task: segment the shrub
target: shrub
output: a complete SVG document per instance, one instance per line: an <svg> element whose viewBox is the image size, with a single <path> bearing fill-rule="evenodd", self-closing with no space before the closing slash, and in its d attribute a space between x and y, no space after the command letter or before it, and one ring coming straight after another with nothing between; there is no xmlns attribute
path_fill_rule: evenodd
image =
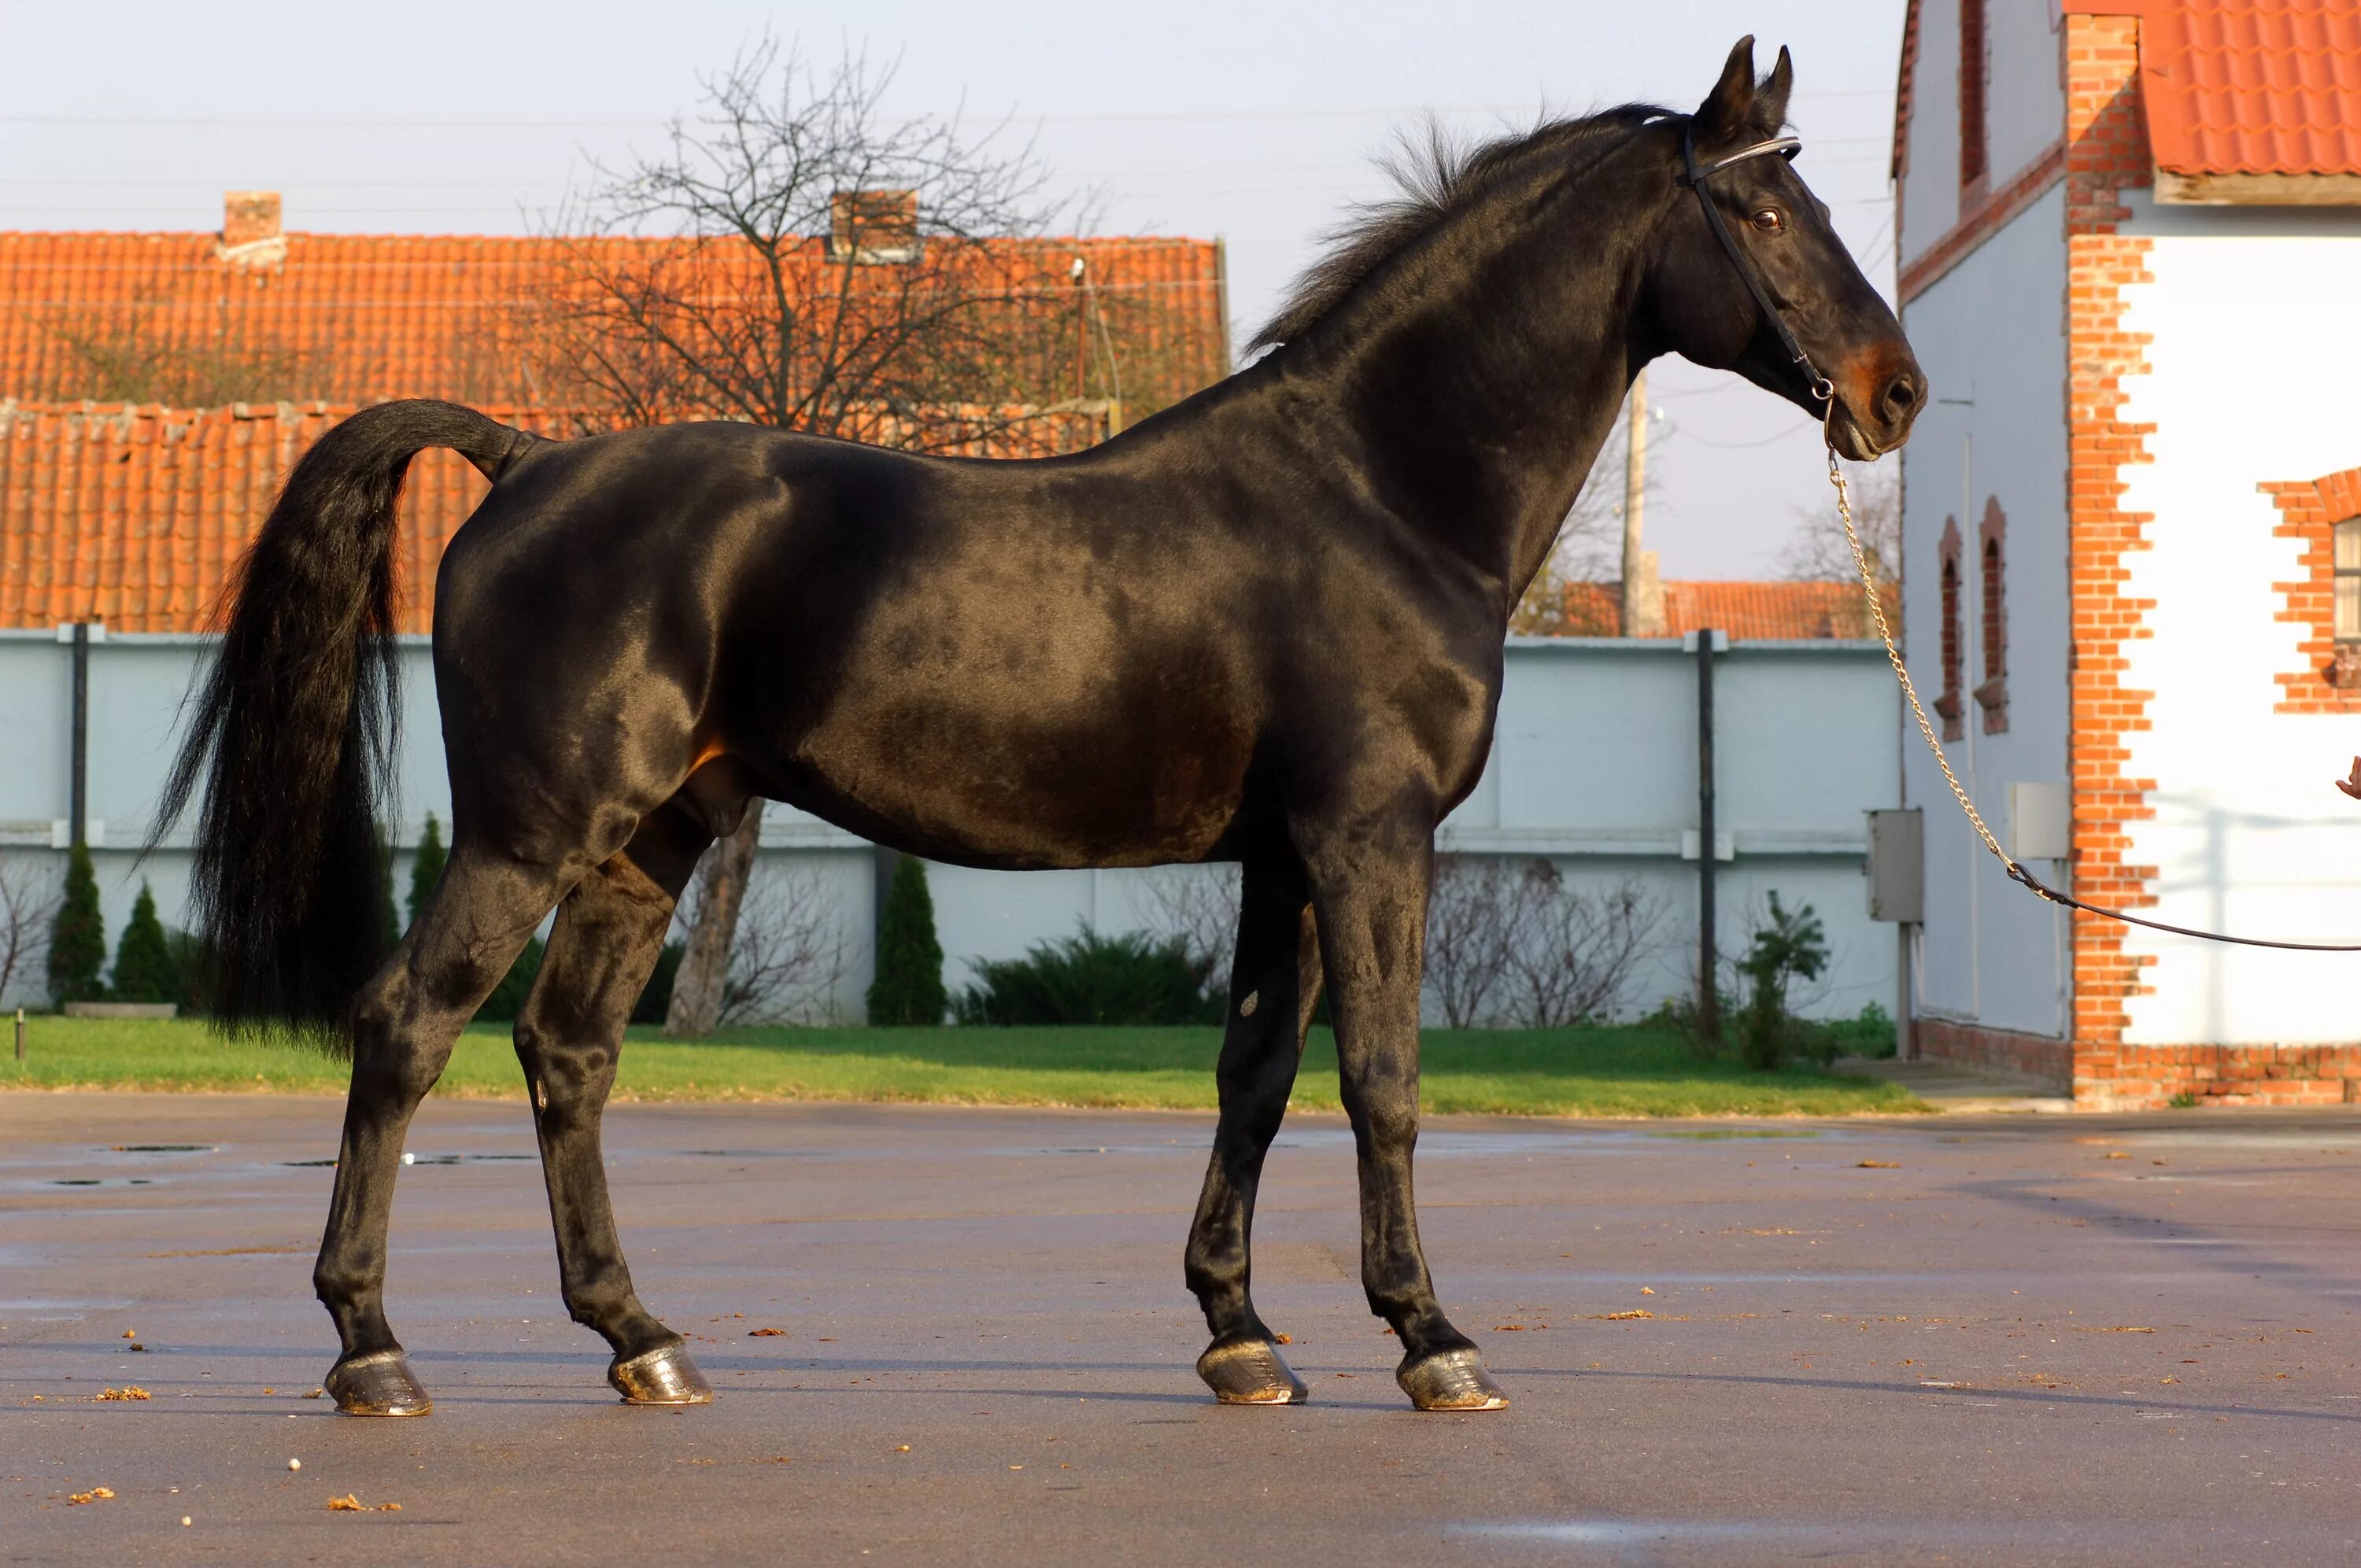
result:
<svg viewBox="0 0 2361 1568"><path fill-rule="evenodd" d="M1855 1018L1832 1021L1821 1026L1828 1033L1837 1048L1837 1054L1868 1058L1893 1058L1897 1044L1894 1019L1878 1003L1871 1002Z"/></svg>
<svg viewBox="0 0 2361 1568"><path fill-rule="evenodd" d="M1775 890L1768 895L1769 920L1756 929L1751 948L1737 966L1752 986L1736 1023L1740 1059L1752 1069L1767 1071L1779 1068L1793 1055L1807 1055L1825 1060L1835 1054L1827 1031L1793 1016L1787 1009L1787 988L1791 979L1815 980L1824 970L1828 956L1821 924L1808 904L1791 913L1784 909Z"/></svg>
<svg viewBox="0 0 2361 1568"><path fill-rule="evenodd" d="M438 819L431 813L426 817L422 836L414 854L407 898L408 915L412 925L442 875L447 857Z"/></svg>
<svg viewBox="0 0 2361 1568"><path fill-rule="evenodd" d="M115 999L126 1003L177 1003L181 997L180 977L148 884L144 881L133 911L121 938L113 970L113 993Z"/></svg>
<svg viewBox="0 0 2361 1568"><path fill-rule="evenodd" d="M1074 937L1036 944L1022 959L976 961L972 965L982 983L962 992L956 1003L961 1024L998 1025L1150 1025L1220 1024L1225 1008L1223 997L1212 990L1213 964L1176 938L1158 940L1139 932L1106 937L1083 927Z"/></svg>
<svg viewBox="0 0 2361 1568"><path fill-rule="evenodd" d="M476 1013L477 1021L513 1022L522 1011L544 959L544 943L535 936L512 963L511 970Z"/></svg>
<svg viewBox="0 0 2361 1568"><path fill-rule="evenodd" d="M532 939L475 1015L477 1022L514 1023L526 1003L545 957L545 943L537 937ZM660 952L653 973L630 1015L631 1024L663 1024L685 945L679 941L666 943Z"/></svg>
<svg viewBox="0 0 2361 1568"><path fill-rule="evenodd" d="M650 980L634 1007L629 1020L632 1024L661 1025L665 1021L675 980L686 948L685 941L675 940L665 944L661 950Z"/></svg>
<svg viewBox="0 0 2361 1568"><path fill-rule="evenodd" d="M392 850L382 823L375 827L377 859L377 879L376 896L380 931L380 954L389 954L400 944L404 929L397 912L393 895Z"/></svg>
<svg viewBox="0 0 2361 1568"><path fill-rule="evenodd" d="M178 1003L183 1016L202 1016L209 1013L210 1005L206 991L211 957L201 939L192 932L174 927L166 929L165 939L168 956L178 984L177 993L166 999Z"/></svg>
<svg viewBox="0 0 2361 1568"><path fill-rule="evenodd" d="M923 862L915 856L900 856L880 920L875 976L866 996L868 1021L874 1025L940 1025L948 1002L941 976L943 955L936 931L933 910Z"/></svg>
<svg viewBox="0 0 2361 1568"><path fill-rule="evenodd" d="M75 845L70 855L63 895L50 939L48 964L52 996L59 1003L98 1000L104 993L102 971L105 962L105 941L98 892L87 846Z"/></svg>

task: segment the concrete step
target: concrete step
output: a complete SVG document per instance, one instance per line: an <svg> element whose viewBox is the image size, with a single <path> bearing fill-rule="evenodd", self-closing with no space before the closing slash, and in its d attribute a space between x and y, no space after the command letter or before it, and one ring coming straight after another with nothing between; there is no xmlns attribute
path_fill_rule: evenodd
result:
<svg viewBox="0 0 2361 1568"><path fill-rule="evenodd" d="M1840 1057L1829 1065L1831 1072L1894 1082L1945 1113L2035 1113L2072 1112L2074 1105L2070 1096L2023 1080L1977 1073L1949 1062Z"/></svg>

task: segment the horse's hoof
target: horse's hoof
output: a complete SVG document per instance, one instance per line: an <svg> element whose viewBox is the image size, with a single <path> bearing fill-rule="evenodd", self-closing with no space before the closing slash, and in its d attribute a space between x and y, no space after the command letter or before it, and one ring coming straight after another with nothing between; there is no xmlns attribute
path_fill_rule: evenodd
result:
<svg viewBox="0 0 2361 1568"><path fill-rule="evenodd" d="M714 1391L693 1363L682 1343L676 1341L630 1358L613 1361L607 1378L626 1402L645 1405L681 1406L711 1403Z"/></svg>
<svg viewBox="0 0 2361 1568"><path fill-rule="evenodd" d="M1301 1404L1308 1398L1307 1387L1292 1372L1271 1342L1258 1339L1216 1344L1202 1353L1195 1369L1221 1403L1252 1405Z"/></svg>
<svg viewBox="0 0 2361 1568"><path fill-rule="evenodd" d="M324 1380L324 1390L335 1398L338 1410L348 1415L388 1417L424 1416L432 1410L432 1400L411 1371L404 1351L393 1348L339 1360Z"/></svg>
<svg viewBox="0 0 2361 1568"><path fill-rule="evenodd" d="M1434 1354L1420 1361L1406 1359L1397 1372L1397 1381L1419 1410L1482 1411L1506 1409L1509 1398L1489 1375L1477 1350L1468 1347Z"/></svg>

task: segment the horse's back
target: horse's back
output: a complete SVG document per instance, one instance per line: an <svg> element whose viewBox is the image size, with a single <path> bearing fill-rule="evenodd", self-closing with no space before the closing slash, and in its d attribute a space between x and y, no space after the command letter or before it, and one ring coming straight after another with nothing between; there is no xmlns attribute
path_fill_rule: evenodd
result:
<svg viewBox="0 0 2361 1568"><path fill-rule="evenodd" d="M531 447L453 542L437 581L437 664L452 741L579 757L579 740L549 725L551 713L615 732L608 789L656 776L687 735L743 762L760 789L893 843L979 864L1072 864L1193 858L1208 850L1235 816L1268 705L1251 560L1171 505L1148 510L1124 461L950 462L743 425L700 423Z"/></svg>

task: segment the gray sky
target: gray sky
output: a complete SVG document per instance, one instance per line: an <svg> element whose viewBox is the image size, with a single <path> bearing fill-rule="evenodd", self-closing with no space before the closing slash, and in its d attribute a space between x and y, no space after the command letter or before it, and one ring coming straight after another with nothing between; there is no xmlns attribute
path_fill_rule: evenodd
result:
<svg viewBox="0 0 2361 1568"><path fill-rule="evenodd" d="M0 228L214 229L225 188L280 189L290 228L354 232L523 232L555 203L591 153L611 160L659 144L664 120L694 104L697 77L766 27L825 60L848 44L902 58L893 107L1017 119L1061 177L1103 190L1104 230L1225 236L1239 338L1259 323L1345 205L1386 189L1369 159L1425 112L1477 136L1632 98L1693 108L1736 37L1753 30L1765 67L1784 41L1797 59L1794 124L1807 144L1800 165L1872 280L1890 293L1894 254L1886 160L1903 0L1656 0L1652 4L1305 0L1088 7L918 0L779 7L749 0L570 0L565 5L413 0L402 5L240 0L230 7L145 0L0 0ZM1827 510L1816 430L1794 409L1726 376L1667 360L1651 377L1666 418L1653 451L1649 537L1671 578L1765 576L1802 506Z"/></svg>

